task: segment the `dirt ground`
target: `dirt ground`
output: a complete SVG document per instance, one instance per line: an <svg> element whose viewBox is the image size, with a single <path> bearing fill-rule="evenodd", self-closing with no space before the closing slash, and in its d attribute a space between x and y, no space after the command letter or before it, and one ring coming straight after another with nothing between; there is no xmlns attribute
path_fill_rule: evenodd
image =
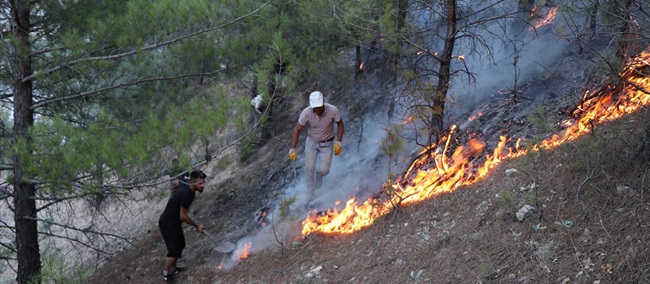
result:
<svg viewBox="0 0 650 284"><path fill-rule="evenodd" d="M219 265L232 256L217 250L226 241L235 243L242 237L260 230L258 212L281 198L282 189L293 182L295 169L286 161L286 154L292 129L298 113L305 103L308 92L301 96L285 99L277 109L288 110L277 115L273 138L260 148L247 163L234 163L196 199L190 214L210 232L211 238L195 233L191 227L186 229L187 247L178 265L189 268L174 279L174 283L650 283L650 253L647 244L650 240L650 202L647 182L650 178L647 161L623 158L638 148L650 114L647 110L601 127L590 136L560 148L506 161L476 184L463 187L413 206L397 208L379 219L370 227L350 235L312 234L286 242L281 246L279 242L238 261L229 269L220 269ZM148 236L138 241L137 245L113 257L89 279L87 283L162 283L160 273L166 251L158 229L152 220ZM468 130L491 128L483 133L490 146L500 134L517 134L522 137L539 137L546 134L531 123L509 116L534 107L531 100L514 101L507 97L496 97L484 105L486 116L464 127ZM334 82L333 78L321 77L305 83L305 90L314 87L331 90L333 103L348 106L351 131L355 126L352 107L359 107L358 97L333 95L358 90L361 82L351 80ZM576 91L568 87L561 90L572 94L548 99L542 106L549 119L559 122L575 102ZM516 214L525 204L536 207L520 222ZM515 174L506 174L507 169L518 169ZM379 80L368 75L365 80ZM300 219L293 225L298 228Z"/></svg>

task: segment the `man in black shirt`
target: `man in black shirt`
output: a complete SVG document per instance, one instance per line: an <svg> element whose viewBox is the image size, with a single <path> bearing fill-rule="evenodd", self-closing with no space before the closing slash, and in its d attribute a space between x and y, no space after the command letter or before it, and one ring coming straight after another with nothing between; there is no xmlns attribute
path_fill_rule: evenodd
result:
<svg viewBox="0 0 650 284"><path fill-rule="evenodd" d="M183 232L181 224L184 222L195 227L198 232L202 233L204 227L198 224L191 219L188 214L188 210L194 199L196 192L203 192L206 174L201 171L192 171L190 174L190 181L186 184L181 184L177 190L172 195L168 201L164 211L161 215L159 221L159 227L167 248L168 252L166 257L164 269L162 273L164 280L176 275L179 271L176 266L177 261L182 255L182 251L186 246Z"/></svg>

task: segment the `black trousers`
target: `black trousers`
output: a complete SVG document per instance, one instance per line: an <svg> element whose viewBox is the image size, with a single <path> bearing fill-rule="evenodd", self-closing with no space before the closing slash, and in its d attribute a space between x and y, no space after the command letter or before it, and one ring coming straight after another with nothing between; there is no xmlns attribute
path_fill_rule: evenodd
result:
<svg viewBox="0 0 650 284"><path fill-rule="evenodd" d="M180 258L182 257L182 252L186 245L182 228L182 221L171 221L159 220L159 227L167 249L168 251L167 257Z"/></svg>

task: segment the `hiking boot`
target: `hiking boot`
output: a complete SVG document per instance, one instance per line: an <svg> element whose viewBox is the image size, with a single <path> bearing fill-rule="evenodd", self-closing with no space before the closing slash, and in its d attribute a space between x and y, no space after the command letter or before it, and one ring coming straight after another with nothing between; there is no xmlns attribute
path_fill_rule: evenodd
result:
<svg viewBox="0 0 650 284"><path fill-rule="evenodd" d="M172 277L170 274L170 273L163 271L161 272L163 279L164 280L166 281Z"/></svg>

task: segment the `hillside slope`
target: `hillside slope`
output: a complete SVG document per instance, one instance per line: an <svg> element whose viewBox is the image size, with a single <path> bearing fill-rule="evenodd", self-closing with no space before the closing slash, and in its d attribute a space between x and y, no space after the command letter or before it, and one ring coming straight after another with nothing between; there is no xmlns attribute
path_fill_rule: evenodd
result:
<svg viewBox="0 0 650 284"><path fill-rule="evenodd" d="M472 185L464 186L411 206L398 208L376 220L372 226L350 235L312 234L298 238L282 239L297 234L305 212L295 209L295 222L271 221L272 226L261 227L258 214L266 208L274 208L300 180L302 165L289 163L286 156L291 131L298 113L306 104L306 95L315 88L327 92L327 100L340 107L346 120L345 154L361 151L355 144L372 136L365 122L373 111L383 112L381 94L385 91L380 72L367 71L363 81L355 81L347 70L347 58L343 57L339 67L304 83L299 96L286 98L277 109L288 109L276 118L273 138L261 147L247 164L234 163L224 171L212 169L215 179L196 200L191 213L210 233L210 237L195 234L190 227L186 232L188 246L179 264L189 268L174 280L179 283L561 283L650 283L650 269L645 265L650 259L648 248L650 219L648 199L648 161L637 155L647 131L648 110L643 110L614 122L598 126L589 135L550 151L540 151L507 161L490 171L488 176ZM497 144L499 135L523 137L530 141L550 137L583 95L574 83L587 79L575 74L587 74L592 66L587 59L572 52L548 69L572 76L568 85L550 76L537 78L529 84L547 85L553 81L556 95L539 100L532 97L513 102L509 96L489 95L490 99L474 109L483 111L481 117L467 124L469 113L459 119L465 132L480 130L490 151ZM149 234L135 246L112 258L89 279L88 283L159 283L165 248L153 219ZM242 239L262 234L271 235L270 242L261 249L254 248L248 258L232 262L232 253L221 253L223 245L229 242L239 245ZM387 178L381 155L362 160L367 164L366 175L380 183ZM356 192L340 175L333 192L343 188L351 195ZM520 221L517 214L526 204L535 207ZM327 179L337 180L337 172L333 172ZM368 184L368 191L380 190ZM232 267L218 268L225 263Z"/></svg>

